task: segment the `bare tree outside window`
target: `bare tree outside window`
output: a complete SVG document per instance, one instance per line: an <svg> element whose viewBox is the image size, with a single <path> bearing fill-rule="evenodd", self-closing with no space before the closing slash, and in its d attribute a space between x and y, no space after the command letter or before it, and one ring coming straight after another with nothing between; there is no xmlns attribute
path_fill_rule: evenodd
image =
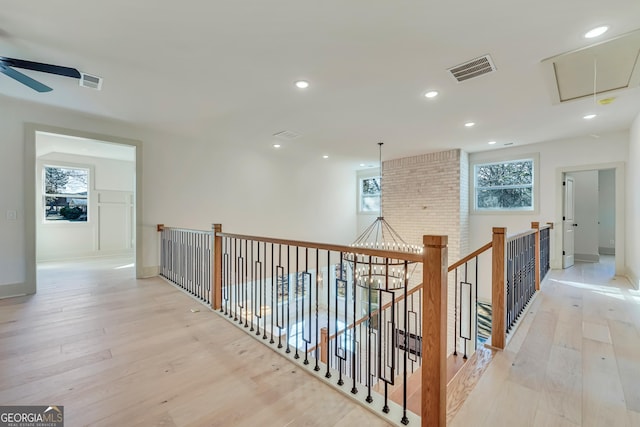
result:
<svg viewBox="0 0 640 427"><path fill-rule="evenodd" d="M86 222L88 215L88 185L89 169L63 167L47 166L44 169L44 217L46 221L61 221Z"/></svg>
<svg viewBox="0 0 640 427"><path fill-rule="evenodd" d="M532 158L514 161L498 163L479 164L475 166L475 202L477 210L534 210L533 188L534 182L534 166Z"/></svg>
<svg viewBox="0 0 640 427"><path fill-rule="evenodd" d="M360 180L360 211L365 212L376 212L380 210L380 201L381 185L380 177L374 177L370 178L365 178Z"/></svg>

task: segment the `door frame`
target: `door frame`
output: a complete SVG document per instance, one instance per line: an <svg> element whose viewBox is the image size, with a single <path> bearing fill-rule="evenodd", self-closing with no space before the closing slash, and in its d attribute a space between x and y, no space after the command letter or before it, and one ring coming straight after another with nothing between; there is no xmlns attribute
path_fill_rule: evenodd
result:
<svg viewBox="0 0 640 427"><path fill-rule="evenodd" d="M24 128L25 145L24 158L25 163L24 174L25 219L24 223L25 235L26 273L24 287L19 294L32 294L36 292L37 288L36 259L36 210L35 206L36 190L35 186L36 180L36 132L45 132L71 136L131 146L135 147L135 229L135 262L136 278L143 278L143 230L142 223L143 219L142 202L142 170L143 158L142 141L88 132L33 123L25 123Z"/></svg>
<svg viewBox="0 0 640 427"><path fill-rule="evenodd" d="M562 255L562 267L563 269L572 267L574 265L575 253L575 182L573 177L569 176L565 173L563 173L563 190L564 194L563 199L562 235L563 236ZM573 242L571 255L567 255L565 252L567 248L567 228L568 224L567 213L568 209L567 208L567 196L569 193L569 181L571 184L571 202L574 206L571 206L571 219L570 219ZM568 256L571 256L570 265L567 265Z"/></svg>
<svg viewBox="0 0 640 427"><path fill-rule="evenodd" d="M555 199L556 207L554 227L554 239L551 258L551 268L558 269L562 269L562 258L563 236L562 224L564 191L562 183L565 173L570 172L610 169L615 169L615 274L621 276L625 275L625 162L613 162L607 163L560 167L556 169L555 186Z"/></svg>

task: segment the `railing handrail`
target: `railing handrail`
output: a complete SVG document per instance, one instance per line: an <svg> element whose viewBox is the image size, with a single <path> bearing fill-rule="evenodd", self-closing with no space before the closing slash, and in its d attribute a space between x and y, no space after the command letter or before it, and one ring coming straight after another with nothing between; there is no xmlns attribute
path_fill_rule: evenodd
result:
<svg viewBox="0 0 640 427"><path fill-rule="evenodd" d="M526 236L532 234L534 234L540 230L537 229L531 229L513 235L507 236L506 241L506 242L510 242Z"/></svg>
<svg viewBox="0 0 640 427"><path fill-rule="evenodd" d="M448 267L448 273L454 270L465 263L478 256L484 252L492 248L494 242L489 242L475 251L469 254L455 263Z"/></svg>
<svg viewBox="0 0 640 427"><path fill-rule="evenodd" d="M184 228L163 226L162 230L168 230L184 232L200 234L211 234L211 231L195 229Z"/></svg>
<svg viewBox="0 0 640 427"><path fill-rule="evenodd" d="M423 253L406 252L359 247L303 241L264 237L226 233L224 232L215 233L216 236L244 240L251 240L261 242L278 244L292 246L304 247L348 253L359 254L379 257L384 258L392 258L405 261L418 262L423 262ZM419 246L413 245L417 248Z"/></svg>

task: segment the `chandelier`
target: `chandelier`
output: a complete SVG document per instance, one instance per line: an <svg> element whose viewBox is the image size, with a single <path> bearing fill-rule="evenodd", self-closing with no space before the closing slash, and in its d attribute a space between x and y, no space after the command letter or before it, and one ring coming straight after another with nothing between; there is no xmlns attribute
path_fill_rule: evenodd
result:
<svg viewBox="0 0 640 427"><path fill-rule="evenodd" d="M383 143L379 141L380 187L380 214L350 246L355 249L353 253L344 253L343 258L351 268L354 274L354 281L357 286L372 289L394 290L404 288L415 266L415 262L391 257L370 256L356 253L358 248L373 249L403 253L422 253L423 249L420 245L408 245L383 217L382 189L382 179L383 173L381 152Z"/></svg>

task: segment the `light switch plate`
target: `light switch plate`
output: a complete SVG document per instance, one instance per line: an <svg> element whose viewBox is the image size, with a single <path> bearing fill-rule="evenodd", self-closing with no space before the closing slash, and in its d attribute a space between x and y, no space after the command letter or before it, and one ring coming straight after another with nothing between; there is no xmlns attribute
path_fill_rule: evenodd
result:
<svg viewBox="0 0 640 427"><path fill-rule="evenodd" d="M7 210L6 213L6 219L9 221L16 221L17 219L17 211L13 210Z"/></svg>

